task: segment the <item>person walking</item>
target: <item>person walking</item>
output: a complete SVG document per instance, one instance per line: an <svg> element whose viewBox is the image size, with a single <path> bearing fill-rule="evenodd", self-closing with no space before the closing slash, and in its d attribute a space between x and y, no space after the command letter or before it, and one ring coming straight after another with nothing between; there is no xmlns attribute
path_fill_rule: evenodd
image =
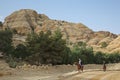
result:
<svg viewBox="0 0 120 80"><path fill-rule="evenodd" d="M105 73L106 69L106 64L104 60L103 62L103 70Z"/></svg>

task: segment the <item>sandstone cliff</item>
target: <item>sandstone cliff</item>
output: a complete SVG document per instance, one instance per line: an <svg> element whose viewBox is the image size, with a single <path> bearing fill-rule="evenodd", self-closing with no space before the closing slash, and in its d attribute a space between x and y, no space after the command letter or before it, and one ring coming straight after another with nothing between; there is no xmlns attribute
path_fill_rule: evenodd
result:
<svg viewBox="0 0 120 80"><path fill-rule="evenodd" d="M5 20L3 26L4 30L6 28L8 28L16 32L17 34L18 35L25 36L21 39L19 36L14 36L14 39L12 40L17 40L17 41L19 40L24 41L26 35L32 32L40 33L38 32L43 31L51 30L54 31L58 28L61 29L64 39L65 38L69 40L69 42L75 43L80 41L84 41L85 42L89 45L94 47L96 51L96 48L100 48L100 44L103 42L106 42L108 45L108 47L106 48L109 53L110 50L109 49L113 50L113 48L109 48L110 45L113 44L114 39L118 38L117 37L117 35L109 32L107 31L103 31L95 32L90 29L86 26L81 23L74 23L58 20L53 20L47 17L46 15L42 14L38 14L36 11L28 9L21 9L23 10L16 11L12 13L12 14L5 18Z"/></svg>

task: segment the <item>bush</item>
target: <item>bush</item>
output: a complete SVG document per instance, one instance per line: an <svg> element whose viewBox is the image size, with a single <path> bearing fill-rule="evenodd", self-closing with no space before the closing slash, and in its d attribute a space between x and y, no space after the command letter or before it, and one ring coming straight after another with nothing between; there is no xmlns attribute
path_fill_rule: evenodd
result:
<svg viewBox="0 0 120 80"><path fill-rule="evenodd" d="M9 65L9 67L14 68L16 68L17 64L17 63L11 55L9 55L6 59L6 60Z"/></svg>
<svg viewBox="0 0 120 80"><path fill-rule="evenodd" d="M104 48L108 46L109 45L105 42L102 42L101 44L101 48Z"/></svg>
<svg viewBox="0 0 120 80"><path fill-rule="evenodd" d="M9 67L14 68L16 68L17 64L17 62L13 61L11 61L7 64L9 64Z"/></svg>
<svg viewBox="0 0 120 80"><path fill-rule="evenodd" d="M4 25L3 24L0 20L0 27Z"/></svg>

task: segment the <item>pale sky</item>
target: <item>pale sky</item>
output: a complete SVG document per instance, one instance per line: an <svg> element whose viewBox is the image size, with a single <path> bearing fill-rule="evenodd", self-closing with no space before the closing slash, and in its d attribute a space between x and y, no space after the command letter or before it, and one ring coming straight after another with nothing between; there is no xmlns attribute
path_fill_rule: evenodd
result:
<svg viewBox="0 0 120 80"><path fill-rule="evenodd" d="M11 14L13 12L17 10L24 9L31 9L35 10L39 13L42 14L46 14L49 18L59 20L64 20L69 22L82 23L94 31L99 31L103 30L105 31L109 31L116 34L120 34L120 0L1 0L0 5L0 21L4 21L4 18Z"/></svg>

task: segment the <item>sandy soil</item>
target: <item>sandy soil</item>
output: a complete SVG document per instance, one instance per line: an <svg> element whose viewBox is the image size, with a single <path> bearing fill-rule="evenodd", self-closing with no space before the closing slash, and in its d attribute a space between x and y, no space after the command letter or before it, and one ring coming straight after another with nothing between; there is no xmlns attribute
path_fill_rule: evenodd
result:
<svg viewBox="0 0 120 80"><path fill-rule="evenodd" d="M78 72L76 66L74 65L65 65L49 66L36 66L38 67L34 66L27 66L19 67L15 69L9 68L7 64L3 61L0 61L0 80L120 80L120 63L115 64L111 64L107 65L107 70L106 72L102 71L102 65L98 65L92 64L84 65L84 67L85 67L83 72Z"/></svg>

